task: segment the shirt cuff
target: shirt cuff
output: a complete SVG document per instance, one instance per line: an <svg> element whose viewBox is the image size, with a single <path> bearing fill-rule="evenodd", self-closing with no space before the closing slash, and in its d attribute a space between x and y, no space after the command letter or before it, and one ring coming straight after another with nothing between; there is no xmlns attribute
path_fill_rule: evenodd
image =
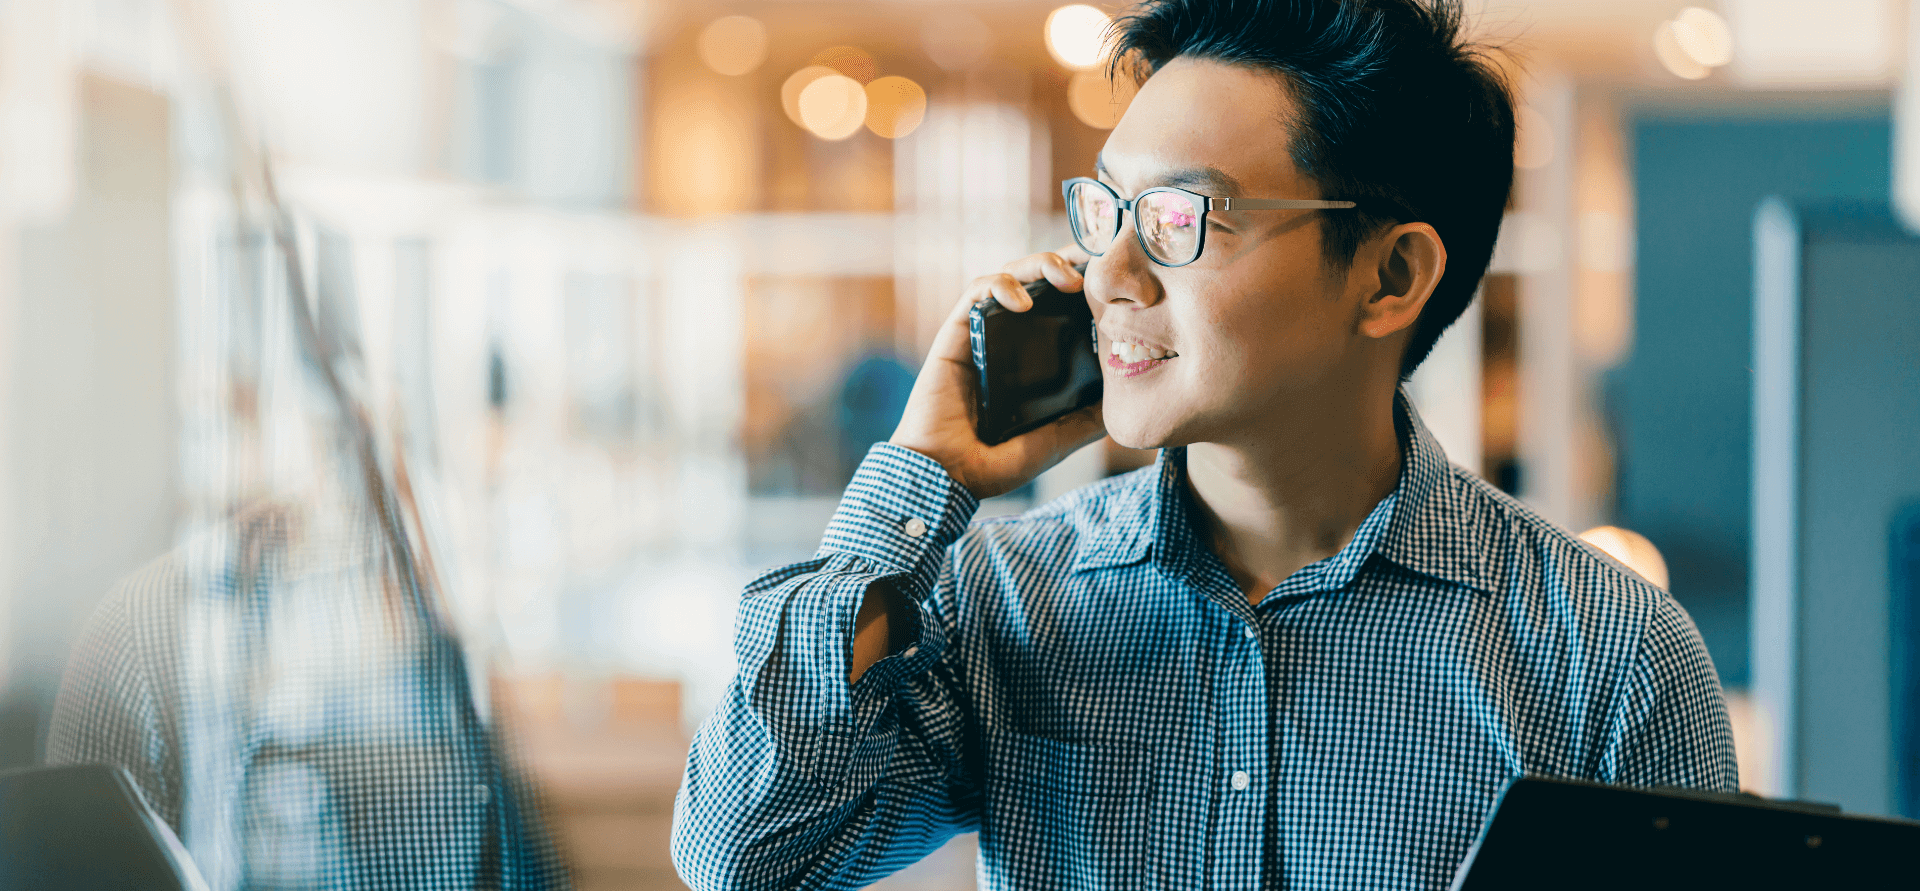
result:
<svg viewBox="0 0 1920 891"><path fill-rule="evenodd" d="M917 576L927 590L938 567L938 557L959 537L978 508L979 500L955 480L933 459L903 447L883 442L873 446L850 482L825 533L820 549L820 555L842 554L856 556L896 573Z"/></svg>

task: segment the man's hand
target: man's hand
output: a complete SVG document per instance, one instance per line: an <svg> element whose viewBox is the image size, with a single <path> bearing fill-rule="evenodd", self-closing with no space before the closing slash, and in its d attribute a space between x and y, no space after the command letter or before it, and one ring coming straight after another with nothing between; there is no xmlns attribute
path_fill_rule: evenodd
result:
<svg viewBox="0 0 1920 891"><path fill-rule="evenodd" d="M1015 490L1073 452L1105 434L1100 404L1067 415L1048 425L993 446L983 443L976 434L977 372L973 364L968 323L969 309L990 296L1010 311L1025 312L1033 306L1023 284L1045 278L1066 294L1081 292L1084 280L1074 266L1091 258L1075 246L1036 254L1008 264L1001 273L982 277L972 282L937 334L891 442L938 460L953 478L981 499Z"/></svg>
<svg viewBox="0 0 1920 891"><path fill-rule="evenodd" d="M891 441L939 461L951 477L981 499L1015 490L1076 450L1105 434L1100 405L1096 404L995 446L986 445L976 435L977 373L972 360L968 314L974 304L991 296L1009 311L1024 312L1033 306L1023 284L1045 277L1063 292L1080 293L1084 281L1074 265L1091 259L1075 246L1054 252L1039 253L1007 265L1000 274L985 276L972 282L939 331ZM866 670L893 651L897 643L918 635L914 604L883 582L870 586L857 613L849 667L849 682L857 682Z"/></svg>

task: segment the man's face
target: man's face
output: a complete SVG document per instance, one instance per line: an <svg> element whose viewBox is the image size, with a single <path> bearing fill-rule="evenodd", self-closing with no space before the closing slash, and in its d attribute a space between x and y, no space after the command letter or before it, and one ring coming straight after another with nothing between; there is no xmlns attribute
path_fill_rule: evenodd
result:
<svg viewBox="0 0 1920 891"><path fill-rule="evenodd" d="M1113 247L1088 265L1085 288L1099 328L1105 381L1104 416L1109 435L1124 446L1146 448L1247 439L1297 416L1301 407L1326 396L1331 378L1352 376L1356 361L1357 311L1345 268L1329 269L1322 259L1322 229L1312 210L1211 211L1202 255L1189 266L1170 268L1156 265L1143 254L1129 218ZM1180 57L1149 78L1104 146L1098 177L1127 199L1158 185L1180 186L1211 197L1327 199L1289 158L1287 125L1296 112L1280 78L1253 70ZM1128 364L1112 354L1115 340L1172 352L1175 357Z"/></svg>

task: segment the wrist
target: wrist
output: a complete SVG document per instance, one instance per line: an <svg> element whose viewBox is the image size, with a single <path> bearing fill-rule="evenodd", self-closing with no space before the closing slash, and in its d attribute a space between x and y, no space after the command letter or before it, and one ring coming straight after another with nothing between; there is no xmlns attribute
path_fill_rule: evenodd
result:
<svg viewBox="0 0 1920 891"><path fill-rule="evenodd" d="M849 483L822 540L822 553L837 552L862 557L883 567L882 573L915 576L909 591L931 585L931 576L916 578L923 570L930 573L944 549L961 535L979 505L978 498L951 476L937 460L916 450L891 442L875 444Z"/></svg>

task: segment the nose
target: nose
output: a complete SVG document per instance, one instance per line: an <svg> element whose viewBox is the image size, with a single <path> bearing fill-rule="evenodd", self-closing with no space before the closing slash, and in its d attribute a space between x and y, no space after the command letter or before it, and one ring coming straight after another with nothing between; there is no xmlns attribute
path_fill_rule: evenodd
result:
<svg viewBox="0 0 1920 891"><path fill-rule="evenodd" d="M1085 292L1108 306L1126 304L1142 307L1157 305L1165 296L1156 272L1158 268L1145 254L1132 230L1131 214L1123 215L1123 226L1106 252L1090 260L1085 273Z"/></svg>

